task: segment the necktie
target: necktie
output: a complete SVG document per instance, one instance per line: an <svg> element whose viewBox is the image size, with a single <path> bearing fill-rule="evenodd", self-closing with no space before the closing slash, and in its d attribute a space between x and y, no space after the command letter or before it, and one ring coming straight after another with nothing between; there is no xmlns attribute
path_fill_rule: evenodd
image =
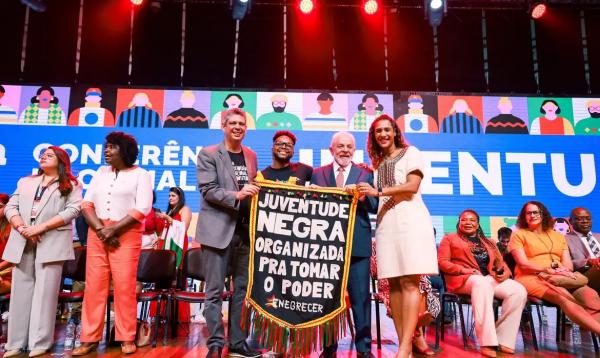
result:
<svg viewBox="0 0 600 358"><path fill-rule="evenodd" d="M340 188L342 188L344 185L345 180L344 179L344 168L340 166L338 169L338 173L336 177L336 186Z"/></svg>
<svg viewBox="0 0 600 358"><path fill-rule="evenodd" d="M598 258L598 254L600 253L600 246L598 242L592 234L593 233L589 232L588 233L585 237L586 241L587 241L592 252L594 256L594 258Z"/></svg>

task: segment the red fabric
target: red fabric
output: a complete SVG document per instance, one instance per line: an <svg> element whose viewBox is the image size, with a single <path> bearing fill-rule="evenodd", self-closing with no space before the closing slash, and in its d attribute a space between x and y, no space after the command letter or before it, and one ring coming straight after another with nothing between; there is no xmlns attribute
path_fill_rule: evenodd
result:
<svg viewBox="0 0 600 358"><path fill-rule="evenodd" d="M10 237L11 225L7 223L4 229L0 234L0 257L2 256L8 241L9 235Z"/></svg>
<svg viewBox="0 0 600 358"><path fill-rule="evenodd" d="M464 285L471 274L460 274L460 270L464 268L480 270L479 266L472 253L470 246L465 239L461 238L458 233L453 233L445 235L440 244L438 251L438 264L441 271L443 271L447 289L451 292L455 291ZM505 272L510 272L508 267L493 242L481 240L488 252L490 260L489 261L488 270L492 273L495 260L500 260L504 266Z"/></svg>
<svg viewBox="0 0 600 358"><path fill-rule="evenodd" d="M549 120L544 117L540 117L540 132L543 134L550 135L554 134L557 135L561 135L565 134L564 117L558 117L554 120Z"/></svg>
<svg viewBox="0 0 600 358"><path fill-rule="evenodd" d="M191 313L190 308L190 302L182 302L180 301L178 305L178 314L179 322L186 323L190 322L190 317ZM156 314L156 303L152 302L150 306L149 315L153 318ZM188 247L188 240L186 235L183 246L183 253L184 257ZM180 213L179 213L172 217L174 221L175 220L182 221ZM164 240L158 240L160 241L158 245L159 249L164 249ZM161 311L161 315L164 316L166 309L166 305L163 305ZM163 223L163 229L168 229L168 223ZM183 259L179 267L181 268L183 261Z"/></svg>
<svg viewBox="0 0 600 358"><path fill-rule="evenodd" d="M164 228L165 224L163 220L157 217L155 212L153 208L146 217L144 222L145 226L143 234L146 235L150 235L154 233L160 234Z"/></svg>

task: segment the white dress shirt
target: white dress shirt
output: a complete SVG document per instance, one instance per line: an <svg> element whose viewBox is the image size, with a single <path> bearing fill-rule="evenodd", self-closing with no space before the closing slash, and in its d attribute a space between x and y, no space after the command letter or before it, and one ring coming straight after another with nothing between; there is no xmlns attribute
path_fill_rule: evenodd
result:
<svg viewBox="0 0 600 358"><path fill-rule="evenodd" d="M346 185L352 165L352 162L349 163L344 169L343 175L344 177L344 185ZM334 178L336 178L338 174L339 168L341 167L334 159L333 164Z"/></svg>
<svg viewBox="0 0 600 358"><path fill-rule="evenodd" d="M111 166L101 166L92 180L84 197L82 207L93 207L99 219L104 220L119 221L129 214L139 222L143 222L146 216L152 208L152 201L153 199L151 177L147 171L139 167L135 166L131 168L119 171L118 176Z"/></svg>

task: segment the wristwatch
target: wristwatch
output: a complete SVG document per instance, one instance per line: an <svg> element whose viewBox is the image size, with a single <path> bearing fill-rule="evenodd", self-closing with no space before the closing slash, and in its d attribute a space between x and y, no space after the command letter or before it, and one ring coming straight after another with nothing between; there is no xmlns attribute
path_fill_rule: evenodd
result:
<svg viewBox="0 0 600 358"><path fill-rule="evenodd" d="M382 187L378 187L377 192L378 190L378 197L383 196L383 189Z"/></svg>

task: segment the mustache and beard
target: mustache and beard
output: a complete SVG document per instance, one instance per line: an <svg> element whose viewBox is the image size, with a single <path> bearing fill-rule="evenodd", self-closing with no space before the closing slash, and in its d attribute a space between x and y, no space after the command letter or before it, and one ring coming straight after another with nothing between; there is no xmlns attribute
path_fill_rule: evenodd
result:
<svg viewBox="0 0 600 358"><path fill-rule="evenodd" d="M592 111L588 110L589 113L591 117L595 119L599 119L600 117L600 112Z"/></svg>
<svg viewBox="0 0 600 358"><path fill-rule="evenodd" d="M284 112L286 107L285 105L283 106L274 106L273 104L273 109L275 113L282 113Z"/></svg>

